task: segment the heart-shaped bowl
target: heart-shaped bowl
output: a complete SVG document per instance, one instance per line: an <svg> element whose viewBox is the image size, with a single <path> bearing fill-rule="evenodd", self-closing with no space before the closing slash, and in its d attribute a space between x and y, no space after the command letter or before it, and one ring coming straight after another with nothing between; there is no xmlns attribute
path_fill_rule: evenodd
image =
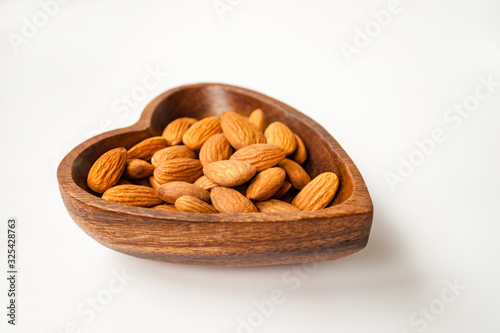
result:
<svg viewBox="0 0 500 333"><path fill-rule="evenodd" d="M357 167L333 137L314 121L291 107L265 95L243 88L223 84L206 83L182 86L172 89L155 98L144 110L139 121L130 127L115 130L98 135L77 146L61 161L57 173L60 191L67 210L75 223L90 236L105 246L120 252L142 258L175 263L212 266L251 266L304 263L331 260L346 256L363 249L367 245L373 214L373 207L367 188ZM166 211L125 205L105 200L95 195L88 187L86 181L89 170L98 157L110 149L121 147L129 148L146 138L160 135L167 124L178 117L192 117L200 119L209 116L219 116L224 111L234 111L247 116L256 108L261 108L270 122L278 120L285 123L293 131L301 136L308 150L308 159L304 166L312 178L323 172L330 171L338 175L340 182L339 189L334 199L327 208L315 211L284 213L205 214Z"/></svg>

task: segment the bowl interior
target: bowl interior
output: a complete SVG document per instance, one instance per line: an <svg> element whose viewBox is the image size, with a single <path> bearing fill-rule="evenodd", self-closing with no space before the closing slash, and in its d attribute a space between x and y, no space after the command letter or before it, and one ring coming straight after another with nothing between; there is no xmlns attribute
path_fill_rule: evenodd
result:
<svg viewBox="0 0 500 333"><path fill-rule="evenodd" d="M114 131L109 135L105 135L81 151L72 165L72 178L78 186L89 193L94 193L87 187L86 180L88 172L97 158L105 152L116 147L124 147L128 149L145 138L160 135L167 124L178 117L193 117L199 119L210 116L220 116L223 111L232 111L248 116L255 108L260 108L265 112L269 123L278 120L283 122L302 138L308 151L308 158L304 166L312 178L323 172L330 171L338 175L340 182L340 186L336 196L329 206L337 205L348 199L353 191L353 178L346 165L335 148L340 148L334 139L313 121L286 105L266 96L240 88L215 84L188 86L160 96L153 101L146 108L140 121L131 127Z"/></svg>

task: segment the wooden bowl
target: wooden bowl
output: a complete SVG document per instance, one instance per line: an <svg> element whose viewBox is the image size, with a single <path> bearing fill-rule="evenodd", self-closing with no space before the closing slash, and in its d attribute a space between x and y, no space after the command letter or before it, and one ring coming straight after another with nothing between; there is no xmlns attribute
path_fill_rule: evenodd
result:
<svg viewBox="0 0 500 333"><path fill-rule="evenodd" d="M60 163L57 173L61 195L68 212L77 225L93 238L105 246L120 252L142 258L175 263L212 266L250 266L303 263L331 260L355 253L366 246L370 231L373 213L373 208L367 188L358 169L336 140L314 121L291 107L267 96L247 89L221 84L206 83L178 87L163 93L146 106L139 121L130 127L119 129L98 135L77 146ZM270 122L280 120L301 136L308 150L309 156L304 168L314 177L322 172L331 171L337 173L341 186L329 207L318 211L291 213L201 214L164 211L125 205L104 200L94 194L87 186L86 181L89 170L98 157L108 150L118 147L129 148L147 137L160 135L167 124L176 118L184 116L199 118L221 114L222 111L234 111L248 116L255 108L262 108Z"/></svg>

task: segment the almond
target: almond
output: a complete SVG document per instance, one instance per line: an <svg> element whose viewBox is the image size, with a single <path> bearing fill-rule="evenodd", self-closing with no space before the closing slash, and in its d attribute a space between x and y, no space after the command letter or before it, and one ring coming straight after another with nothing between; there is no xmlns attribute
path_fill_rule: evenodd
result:
<svg viewBox="0 0 500 333"><path fill-rule="evenodd" d="M196 152L195 152L188 147L184 145L173 146L164 148L158 151L152 156L151 160L152 166L156 167L163 162L169 160L177 158L186 158L195 159L198 157Z"/></svg>
<svg viewBox="0 0 500 333"><path fill-rule="evenodd" d="M301 165L304 164L307 159L308 153L307 155L307 150L302 140L298 135L294 134L297 143L297 147L294 153L292 154L291 159L292 159L296 162Z"/></svg>
<svg viewBox="0 0 500 333"><path fill-rule="evenodd" d="M243 195L237 191L233 189L225 187L214 187L211 192L211 199L214 206L218 212L223 213L237 213L258 212L257 208L254 205L250 200Z"/></svg>
<svg viewBox="0 0 500 333"><path fill-rule="evenodd" d="M221 117L210 117L200 120L188 117L174 119L164 129L162 135L145 139L128 150L120 148L105 153L92 165L87 180L89 188L102 194L103 199L131 205L150 207L159 210L206 213L277 212L284 212L321 209L329 205L334 198L339 186L339 180L333 172L322 173L313 180L302 166L308 160L308 152L303 140L281 121L275 121L268 125L266 115L261 108L252 110L249 117L233 112L222 112ZM249 112L248 105L240 111ZM301 137L310 135L306 130Z"/></svg>
<svg viewBox="0 0 500 333"><path fill-rule="evenodd" d="M103 193L117 183L120 179L125 168L127 157L127 152L125 148L115 148L105 153L97 159L90 169L87 178L87 184L89 188L98 193Z"/></svg>
<svg viewBox="0 0 500 333"><path fill-rule="evenodd" d="M172 146L177 145L182 142L183 136L187 129L199 120L192 118L187 117L183 117L174 120L167 125L163 131L162 135L166 140L168 144Z"/></svg>
<svg viewBox="0 0 500 333"><path fill-rule="evenodd" d="M160 164L154 171L154 176L156 181L161 185L167 182L176 181L183 181L191 183L193 182L203 175L202 165L200 161L195 159L179 158L166 161Z"/></svg>
<svg viewBox="0 0 500 333"><path fill-rule="evenodd" d="M155 152L167 146L167 142L164 137L159 136L148 138L138 143L128 150L127 155L127 159L140 159L144 160L149 161Z"/></svg>
<svg viewBox="0 0 500 333"><path fill-rule="evenodd" d="M219 185L210 180L207 176L204 175L194 182L194 185L196 185L208 191L211 191L211 189Z"/></svg>
<svg viewBox="0 0 500 333"><path fill-rule="evenodd" d="M223 112L221 118L221 126L225 136L231 145L237 150L249 145L259 143L266 143L266 139L263 133L259 130L245 117L233 112Z"/></svg>
<svg viewBox="0 0 500 333"><path fill-rule="evenodd" d="M339 184L339 180L335 173L329 172L325 172L316 177L300 191L292 202L293 205L304 211L308 211L322 209L328 205L335 195Z"/></svg>
<svg viewBox="0 0 500 333"><path fill-rule="evenodd" d="M285 171L282 168L276 167L270 168L259 173L252 181L248 187L246 194L246 197L253 200L260 200L258 201L266 200L273 196L281 187L285 179L286 175Z"/></svg>
<svg viewBox="0 0 500 333"><path fill-rule="evenodd" d="M286 152L281 148L275 145L265 144L253 144L245 147L235 152L230 158L230 160L236 160L248 162L256 167L257 172L259 172L274 166L281 162L286 156Z"/></svg>
<svg viewBox="0 0 500 333"><path fill-rule="evenodd" d="M184 195L192 196L204 201L209 202L210 198L209 192L203 189L196 185L189 183L180 181L176 181L163 184L157 188L157 193L159 197L163 200L168 203L175 204L176 200L180 197Z"/></svg>
<svg viewBox="0 0 500 333"><path fill-rule="evenodd" d="M124 177L131 179L136 179L148 177L152 175L154 170L154 166L147 162L143 160L139 159L130 159L126 161L126 166L124 172Z"/></svg>
<svg viewBox="0 0 500 333"><path fill-rule="evenodd" d="M270 200L258 202L255 204L259 211L263 213L268 213L289 212L300 212L300 209L290 204L280 200L272 199Z"/></svg>
<svg viewBox="0 0 500 333"><path fill-rule="evenodd" d="M309 174L296 162L289 159L285 159L279 163L279 166L283 168L285 171L293 187L299 190L303 189L311 180Z"/></svg>
<svg viewBox="0 0 500 333"><path fill-rule="evenodd" d="M203 173L212 181L219 185L231 187L241 185L247 182L254 176L256 172L256 168L249 163L241 161L235 161L225 160L211 163L203 167Z"/></svg>
<svg viewBox="0 0 500 333"><path fill-rule="evenodd" d="M267 126L267 119L263 111L259 108L257 109L256 109L251 113L249 117L249 121L259 130L263 132Z"/></svg>
<svg viewBox="0 0 500 333"><path fill-rule="evenodd" d="M157 196L156 191L152 188L144 186L136 185L119 185L111 188L106 191L102 196L103 199L119 203L135 206L146 207L150 207L158 205L164 202Z"/></svg>
<svg viewBox="0 0 500 333"><path fill-rule="evenodd" d="M297 144L295 136L293 132L283 123L279 121L275 121L268 126L265 131L265 135L268 144L273 144L279 146L285 150L287 155L292 154L296 150Z"/></svg>
<svg viewBox="0 0 500 333"><path fill-rule="evenodd" d="M213 214L218 212L214 207L199 199L195 197L187 195L185 195L178 198L175 202L175 207L178 211L182 212L203 213Z"/></svg>
<svg viewBox="0 0 500 333"><path fill-rule="evenodd" d="M177 210L174 205L166 204L163 204L159 205L151 207L153 209L161 210L172 211L177 211Z"/></svg>
<svg viewBox="0 0 500 333"><path fill-rule="evenodd" d="M198 151L207 140L213 135L222 132L221 126L221 122L219 117L209 117L201 120L192 125L184 134L182 140L184 144L194 151Z"/></svg>
<svg viewBox="0 0 500 333"><path fill-rule="evenodd" d="M232 154L233 150L231 146L225 137L223 133L212 135L206 142L205 142L201 148L199 155L199 159L204 166L213 162L224 160L228 160Z"/></svg>
<svg viewBox="0 0 500 333"><path fill-rule="evenodd" d="M284 197L288 192L292 186L288 181L284 181L282 185L278 191L274 194L272 198L275 199L280 199Z"/></svg>
<svg viewBox="0 0 500 333"><path fill-rule="evenodd" d="M149 179L151 187L155 189L156 190L161 184L156 181L154 177L154 175L150 177L149 178Z"/></svg>

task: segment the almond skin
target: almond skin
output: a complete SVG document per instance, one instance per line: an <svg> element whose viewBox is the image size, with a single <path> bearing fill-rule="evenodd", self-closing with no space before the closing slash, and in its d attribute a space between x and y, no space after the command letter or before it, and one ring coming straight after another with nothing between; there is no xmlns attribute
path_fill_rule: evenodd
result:
<svg viewBox="0 0 500 333"><path fill-rule="evenodd" d="M237 191L233 189L225 187L214 187L211 192L211 199L214 206L217 211L221 213L239 213L258 212L258 211L254 204L247 198L243 195Z"/></svg>
<svg viewBox="0 0 500 333"><path fill-rule="evenodd" d="M274 199L270 199L270 200L258 202L255 204L259 211L263 213L268 213L289 212L300 212L300 209L290 204L283 201Z"/></svg>
<svg viewBox="0 0 500 333"><path fill-rule="evenodd" d="M285 150L287 155L292 154L296 150L297 144L296 140L295 135L283 122L275 121L268 126L265 131L265 135L268 144L273 144L278 146Z"/></svg>
<svg viewBox="0 0 500 333"><path fill-rule="evenodd" d="M87 184L89 188L98 193L103 193L117 183L120 179L125 168L127 159L127 152L125 148L115 148L105 153L96 160L89 171L87 179Z"/></svg>
<svg viewBox="0 0 500 333"><path fill-rule="evenodd" d="M195 151L199 151L203 144L213 135L222 132L221 126L221 122L219 117L209 117L201 120L192 125L184 134L182 139L183 143L191 149Z"/></svg>
<svg viewBox="0 0 500 333"><path fill-rule="evenodd" d="M301 191L311 180L309 174L296 162L289 159L285 159L278 164L284 169L293 187Z"/></svg>
<svg viewBox="0 0 500 333"><path fill-rule="evenodd" d="M232 154L233 150L231 146L225 137L223 133L212 135L206 142L205 142L201 148L199 155L199 159L204 166L213 162L224 160L228 160Z"/></svg>
<svg viewBox="0 0 500 333"><path fill-rule="evenodd" d="M162 185L155 180L154 175L152 176L150 176L149 179L151 187L155 189L155 190L160 186Z"/></svg>
<svg viewBox="0 0 500 333"><path fill-rule="evenodd" d="M235 161L225 160L211 163L203 167L203 173L212 181L219 185L231 187L241 185L247 182L254 176L256 172L256 168L249 163L241 161Z"/></svg>
<svg viewBox="0 0 500 333"><path fill-rule="evenodd" d="M291 156L291 160L292 159L296 162L301 165L304 164L307 159L308 153L307 155L307 150L302 140L298 135L294 134L297 143L297 147L295 151Z"/></svg>
<svg viewBox="0 0 500 333"><path fill-rule="evenodd" d="M199 120L192 118L187 117L183 117L174 120L167 125L163 131L162 135L166 140L168 144L172 146L177 145L182 142L183 136L187 129Z"/></svg>
<svg viewBox="0 0 500 333"><path fill-rule="evenodd" d="M244 147L233 154L230 158L230 160L235 160L248 162L256 167L257 172L265 170L271 167L275 166L283 160L286 156L286 152L281 148L275 145L265 144L255 144Z"/></svg>
<svg viewBox="0 0 500 333"><path fill-rule="evenodd" d="M135 206L146 207L150 207L158 205L164 202L157 196L156 191L152 188L144 186L136 185L119 185L111 188L106 191L102 196L103 199L119 203Z"/></svg>
<svg viewBox="0 0 500 333"><path fill-rule="evenodd" d="M257 200L261 201L266 200L272 197L281 187L285 179L286 175L285 171L282 168L276 167L261 171L252 181L248 187L246 194L246 197L253 200Z"/></svg>
<svg viewBox="0 0 500 333"><path fill-rule="evenodd" d="M177 210L174 205L166 204L163 204L159 205L151 207L153 209L161 210L172 211L177 211Z"/></svg>
<svg viewBox="0 0 500 333"><path fill-rule="evenodd" d="M263 111L259 108L257 109L256 109L251 113L249 117L249 121L259 130L263 133L267 126L267 119Z"/></svg>
<svg viewBox="0 0 500 333"><path fill-rule="evenodd" d="M163 148L167 147L167 142L164 137L159 136L148 138L140 142L128 150L127 155L127 159L141 159L147 161L149 161L155 152Z"/></svg>
<svg viewBox="0 0 500 333"><path fill-rule="evenodd" d="M198 157L196 152L195 152L188 147L184 145L173 146L164 148L154 153L151 159L151 164L156 167L163 162L169 160L177 158L186 158L195 159Z"/></svg>
<svg viewBox="0 0 500 333"><path fill-rule="evenodd" d="M194 185L196 185L208 191L211 191L211 189L219 185L210 180L207 176L204 175L194 182Z"/></svg>
<svg viewBox="0 0 500 333"><path fill-rule="evenodd" d="M154 175L155 179L160 185L168 182L175 181L183 181L191 183L200 178L203 174L203 167L200 161L195 159L179 158L177 159L169 160L162 163L154 170Z"/></svg>
<svg viewBox="0 0 500 333"><path fill-rule="evenodd" d="M203 201L208 202L210 201L210 196L209 192L203 189L196 185L190 183L177 181L173 182L166 183L158 187L156 191L159 197L164 201L168 203L175 204L177 199L184 195L195 197Z"/></svg>
<svg viewBox="0 0 500 333"><path fill-rule="evenodd" d="M325 172L316 177L299 192L292 202L293 205L304 211L318 210L326 207L334 197L338 188L339 180L335 173L329 172Z"/></svg>
<svg viewBox="0 0 500 333"><path fill-rule="evenodd" d="M129 179L136 179L148 177L152 175L154 170L154 166L147 162L143 160L139 159L131 159L126 161L126 166L124 172L124 176Z"/></svg>
<svg viewBox="0 0 500 333"><path fill-rule="evenodd" d="M275 199L280 199L284 197L288 192L292 186L288 181L284 181L282 185L278 191L274 194L272 198Z"/></svg>
<svg viewBox="0 0 500 333"><path fill-rule="evenodd" d="M213 214L218 212L214 207L199 199L188 195L186 195L178 198L175 202L175 207L178 211L183 212L202 213Z"/></svg>
<svg viewBox="0 0 500 333"><path fill-rule="evenodd" d="M237 150L249 145L259 143L266 143L266 139L263 133L259 130L245 117L233 112L223 112L221 118L221 125L224 135L231 145Z"/></svg>

